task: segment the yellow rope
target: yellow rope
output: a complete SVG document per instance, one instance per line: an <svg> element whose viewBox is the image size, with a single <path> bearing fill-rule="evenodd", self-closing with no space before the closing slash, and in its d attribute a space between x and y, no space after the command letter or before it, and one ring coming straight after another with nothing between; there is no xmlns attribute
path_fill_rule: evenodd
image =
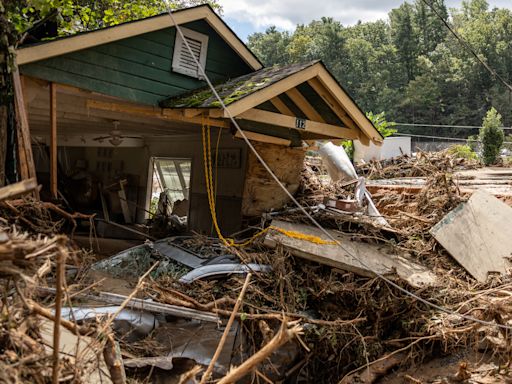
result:
<svg viewBox="0 0 512 384"><path fill-rule="evenodd" d="M209 118L205 119L202 114L202 138L203 146L204 168L206 188L213 227L214 227L218 237L226 246L239 247L244 247L252 243L257 238L266 233L271 229L279 232L286 236L311 242L317 244L336 244L336 242L324 240L317 236L304 234L296 231L289 231L274 226L270 226L262 230L244 242L240 243L236 243L234 239L224 237L220 229L217 218L215 192L216 189L213 180L213 170L211 148L211 128L209 122ZM217 153L216 154L216 158L218 158Z"/></svg>

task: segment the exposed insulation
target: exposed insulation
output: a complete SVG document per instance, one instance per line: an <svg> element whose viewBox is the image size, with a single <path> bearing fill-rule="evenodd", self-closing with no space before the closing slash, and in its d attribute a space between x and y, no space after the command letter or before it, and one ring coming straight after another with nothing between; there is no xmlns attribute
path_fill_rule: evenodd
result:
<svg viewBox="0 0 512 384"><path fill-rule="evenodd" d="M281 189L275 181L268 173L251 151L248 158L248 165L243 195L242 210L243 215L248 216L258 216L265 212L282 208L289 200L288 196ZM299 188L301 172L303 167L305 152L303 148L292 148L271 144L254 143L255 148L279 179L293 195Z"/></svg>

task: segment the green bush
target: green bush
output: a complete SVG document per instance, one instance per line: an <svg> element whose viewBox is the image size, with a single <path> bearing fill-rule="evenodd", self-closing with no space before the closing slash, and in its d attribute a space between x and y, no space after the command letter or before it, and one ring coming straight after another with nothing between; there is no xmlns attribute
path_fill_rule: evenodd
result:
<svg viewBox="0 0 512 384"><path fill-rule="evenodd" d="M479 135L472 135L468 137L467 142L467 146L474 152L478 152L479 150L480 145L479 140Z"/></svg>
<svg viewBox="0 0 512 384"><path fill-rule="evenodd" d="M492 107L487 113L483 121L479 136L482 144L482 157L485 165L495 164L497 162L504 139L504 133L502 128L501 115Z"/></svg>
<svg viewBox="0 0 512 384"><path fill-rule="evenodd" d="M366 115L367 117L381 134L384 138L392 135L398 131L392 128L396 125L394 122L388 122L385 117L385 111L378 114L374 114L373 112L367 112Z"/></svg>
<svg viewBox="0 0 512 384"><path fill-rule="evenodd" d="M477 155L469 145L454 145L450 147L449 146L448 153L455 156L458 158L462 158L470 160L477 160L478 156Z"/></svg>

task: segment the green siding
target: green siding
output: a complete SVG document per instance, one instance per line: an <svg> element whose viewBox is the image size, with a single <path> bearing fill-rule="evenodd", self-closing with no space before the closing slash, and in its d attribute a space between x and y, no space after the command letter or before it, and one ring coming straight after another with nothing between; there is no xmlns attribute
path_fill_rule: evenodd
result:
<svg viewBox="0 0 512 384"><path fill-rule="evenodd" d="M160 100L204 87L206 83L185 75L172 72L172 60L176 30L172 27L164 30L153 32L98 46L22 66L21 73L46 80L71 85L85 89L145 104L157 105ZM196 21L183 26L209 36L206 71L212 81L219 82L251 72L249 67L205 21Z"/></svg>

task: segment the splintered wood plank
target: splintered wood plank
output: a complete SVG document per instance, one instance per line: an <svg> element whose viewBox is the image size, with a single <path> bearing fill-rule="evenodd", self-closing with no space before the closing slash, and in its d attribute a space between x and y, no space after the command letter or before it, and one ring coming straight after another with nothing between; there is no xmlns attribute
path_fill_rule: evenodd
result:
<svg viewBox="0 0 512 384"><path fill-rule="evenodd" d="M31 144L31 140L26 105L24 98L22 81L18 70L13 71L13 85L15 96L15 105L17 117L17 130L19 150L19 156L22 179L32 178L36 178L36 173ZM38 199L38 191L36 191L36 196Z"/></svg>
<svg viewBox="0 0 512 384"><path fill-rule="evenodd" d="M408 282L412 286L416 287L437 285L435 275L427 268L393 251L391 247L384 245L369 244L351 240L349 236L335 231L327 230L331 235L340 242L342 246L335 244L317 244L306 240L290 237L280 232L270 230L263 243L270 247L275 247L280 243L294 255L303 258L336 268L355 273L362 276L373 277L376 272L382 275L391 276L396 273L401 278ZM292 231L307 235L312 235L327 241L331 240L321 231L314 227L307 225L274 220L271 225L287 231Z"/></svg>
<svg viewBox="0 0 512 384"><path fill-rule="evenodd" d="M36 190L38 186L37 182L35 178L31 178L22 181L5 186L0 188L0 201L10 199L32 192Z"/></svg>
<svg viewBox="0 0 512 384"><path fill-rule="evenodd" d="M478 189L471 197L467 203L463 203L449 213L429 231L435 238L475 279L481 282L485 282L489 272L506 273L508 268L512 266L508 258L512 256L512 239L509 226L512 221L512 208L487 192Z"/></svg>

